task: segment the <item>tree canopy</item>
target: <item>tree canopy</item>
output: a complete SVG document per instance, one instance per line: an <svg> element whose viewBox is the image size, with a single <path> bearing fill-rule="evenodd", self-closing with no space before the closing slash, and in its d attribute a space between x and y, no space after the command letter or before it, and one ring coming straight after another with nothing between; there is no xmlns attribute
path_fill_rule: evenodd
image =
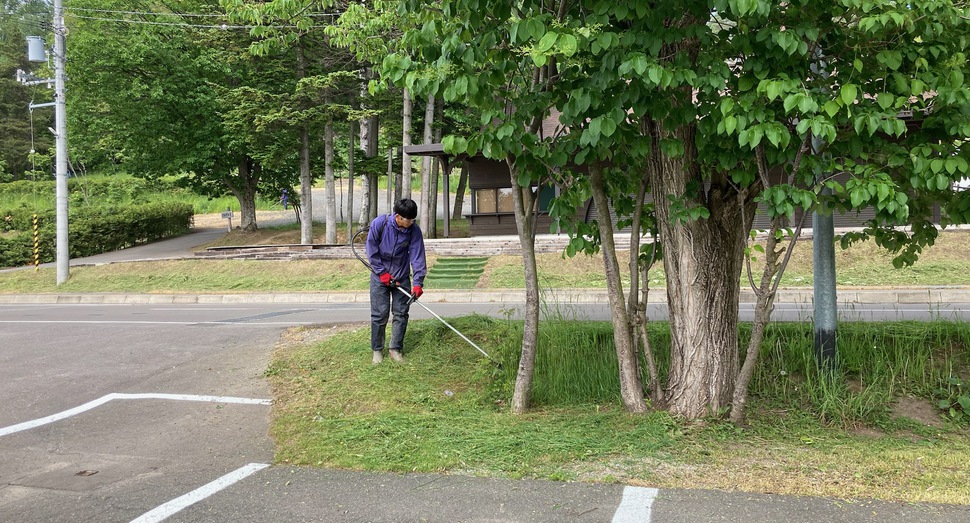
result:
<svg viewBox="0 0 970 523"><path fill-rule="evenodd" d="M950 1L928 0L903 3L866 0L772 2L759 0L674 1L661 3L446 0L440 3L440 16L428 14L419 28L404 33L405 48L384 59L385 75L421 93L439 93L449 100L463 99L483 112L480 132L445 139L448 151L511 161L522 185L554 174L565 189L553 208L566 226L576 203L601 189L618 215L632 216L638 184L653 198L639 218L646 229L654 228L663 247L673 342L671 368L661 401L673 411L694 418L729 406L740 366L737 333L738 282L757 205L770 218L794 219L809 212L849 212L872 207L876 215L864 232L845 235L845 242L869 236L897 254L897 264L910 263L935 236L934 205L939 205L941 225L967 222L970 195L951 189L968 171L967 153L962 146L970 131L968 91L966 84L967 7ZM595 249L610 227L580 228L573 248ZM538 135L539 123L555 110L564 131L552 136ZM401 8L418 13L422 3L401 1Z"/></svg>

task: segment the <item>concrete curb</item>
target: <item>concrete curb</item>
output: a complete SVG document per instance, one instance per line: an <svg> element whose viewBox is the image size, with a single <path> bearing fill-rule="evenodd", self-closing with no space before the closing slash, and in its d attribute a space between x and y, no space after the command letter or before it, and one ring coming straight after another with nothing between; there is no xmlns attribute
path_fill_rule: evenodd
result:
<svg viewBox="0 0 970 523"><path fill-rule="evenodd" d="M315 293L177 294L77 293L51 294L0 294L0 303L13 304L244 304L248 303L301 304L369 303L369 292L319 292ZM935 305L955 303L970 303L970 287L933 287L929 288L890 288L886 289L852 288L838 290L838 302L844 304L864 304ZM520 289L503 290L436 290L427 293L423 299L424 303L525 303L525 292ZM542 300L551 303L608 303L608 292L603 289L556 289L543 291ZM779 289L776 303L812 303L814 291L809 288ZM740 303L755 303L755 297L751 290L741 290ZM649 303L666 303L666 296L663 291L653 291Z"/></svg>

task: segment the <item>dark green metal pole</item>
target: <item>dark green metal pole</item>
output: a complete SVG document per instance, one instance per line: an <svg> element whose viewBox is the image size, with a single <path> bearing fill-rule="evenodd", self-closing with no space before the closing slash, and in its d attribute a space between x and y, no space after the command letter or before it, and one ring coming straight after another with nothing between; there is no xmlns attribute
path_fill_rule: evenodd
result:
<svg viewBox="0 0 970 523"><path fill-rule="evenodd" d="M834 220L832 211L820 211L816 209L813 213L812 225L813 235L814 340L816 361L820 369L835 370L837 351L837 293L836 289ZM814 152L818 152L819 140L813 137L812 143ZM821 196L831 195L831 190L827 188L821 190ZM820 182L823 178L821 173L817 173L816 180Z"/></svg>

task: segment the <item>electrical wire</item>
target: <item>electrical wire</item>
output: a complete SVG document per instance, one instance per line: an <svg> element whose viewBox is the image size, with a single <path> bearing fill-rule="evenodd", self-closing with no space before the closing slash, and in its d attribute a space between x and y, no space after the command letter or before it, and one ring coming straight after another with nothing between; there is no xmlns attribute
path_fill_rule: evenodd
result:
<svg viewBox="0 0 970 523"><path fill-rule="evenodd" d="M165 12L137 11L111 10L87 8L71 7L70 11L110 14L121 14L145 16L177 16L185 18L197 17L202 18L225 18L225 13L187 13ZM312 13L305 16L322 18L327 17L332 18L342 16L342 12L336 13Z"/></svg>
<svg viewBox="0 0 970 523"><path fill-rule="evenodd" d="M31 169L32 171L36 171L35 159L36 151L35 147L34 126L33 113L34 109L31 107L29 107L30 129L30 139L31 141L30 158L32 166ZM30 105L33 105L33 97L30 103Z"/></svg>
<svg viewBox="0 0 970 523"><path fill-rule="evenodd" d="M97 17L69 14L68 16L78 19L97 21L143 25L181 27L203 29L251 29L256 26L229 25L227 24L215 25L193 24L173 22L158 22L142 20L121 19ZM278 27L292 27L290 26L275 26Z"/></svg>
<svg viewBox="0 0 970 523"><path fill-rule="evenodd" d="M160 22L141 20L95 17L72 14L67 15L75 18L96 21L122 23L143 25L164 26L169 26L200 29L244 29L248 30L259 27L264 27L280 29L312 29L330 27L327 25L315 25L303 27L295 25L235 25L223 24L217 25L199 24L195 24L172 22Z"/></svg>

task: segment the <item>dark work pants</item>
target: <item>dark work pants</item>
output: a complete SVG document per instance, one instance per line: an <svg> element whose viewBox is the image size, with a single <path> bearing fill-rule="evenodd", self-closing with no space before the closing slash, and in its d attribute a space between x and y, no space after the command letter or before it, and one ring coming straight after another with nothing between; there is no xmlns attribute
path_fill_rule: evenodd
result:
<svg viewBox="0 0 970 523"><path fill-rule="evenodd" d="M403 351L403 341L405 336L409 315L409 298L403 293L393 288L372 280L370 284L371 324L371 346L373 351L382 351L385 343L386 330L389 314L393 312L390 346L390 350Z"/></svg>

